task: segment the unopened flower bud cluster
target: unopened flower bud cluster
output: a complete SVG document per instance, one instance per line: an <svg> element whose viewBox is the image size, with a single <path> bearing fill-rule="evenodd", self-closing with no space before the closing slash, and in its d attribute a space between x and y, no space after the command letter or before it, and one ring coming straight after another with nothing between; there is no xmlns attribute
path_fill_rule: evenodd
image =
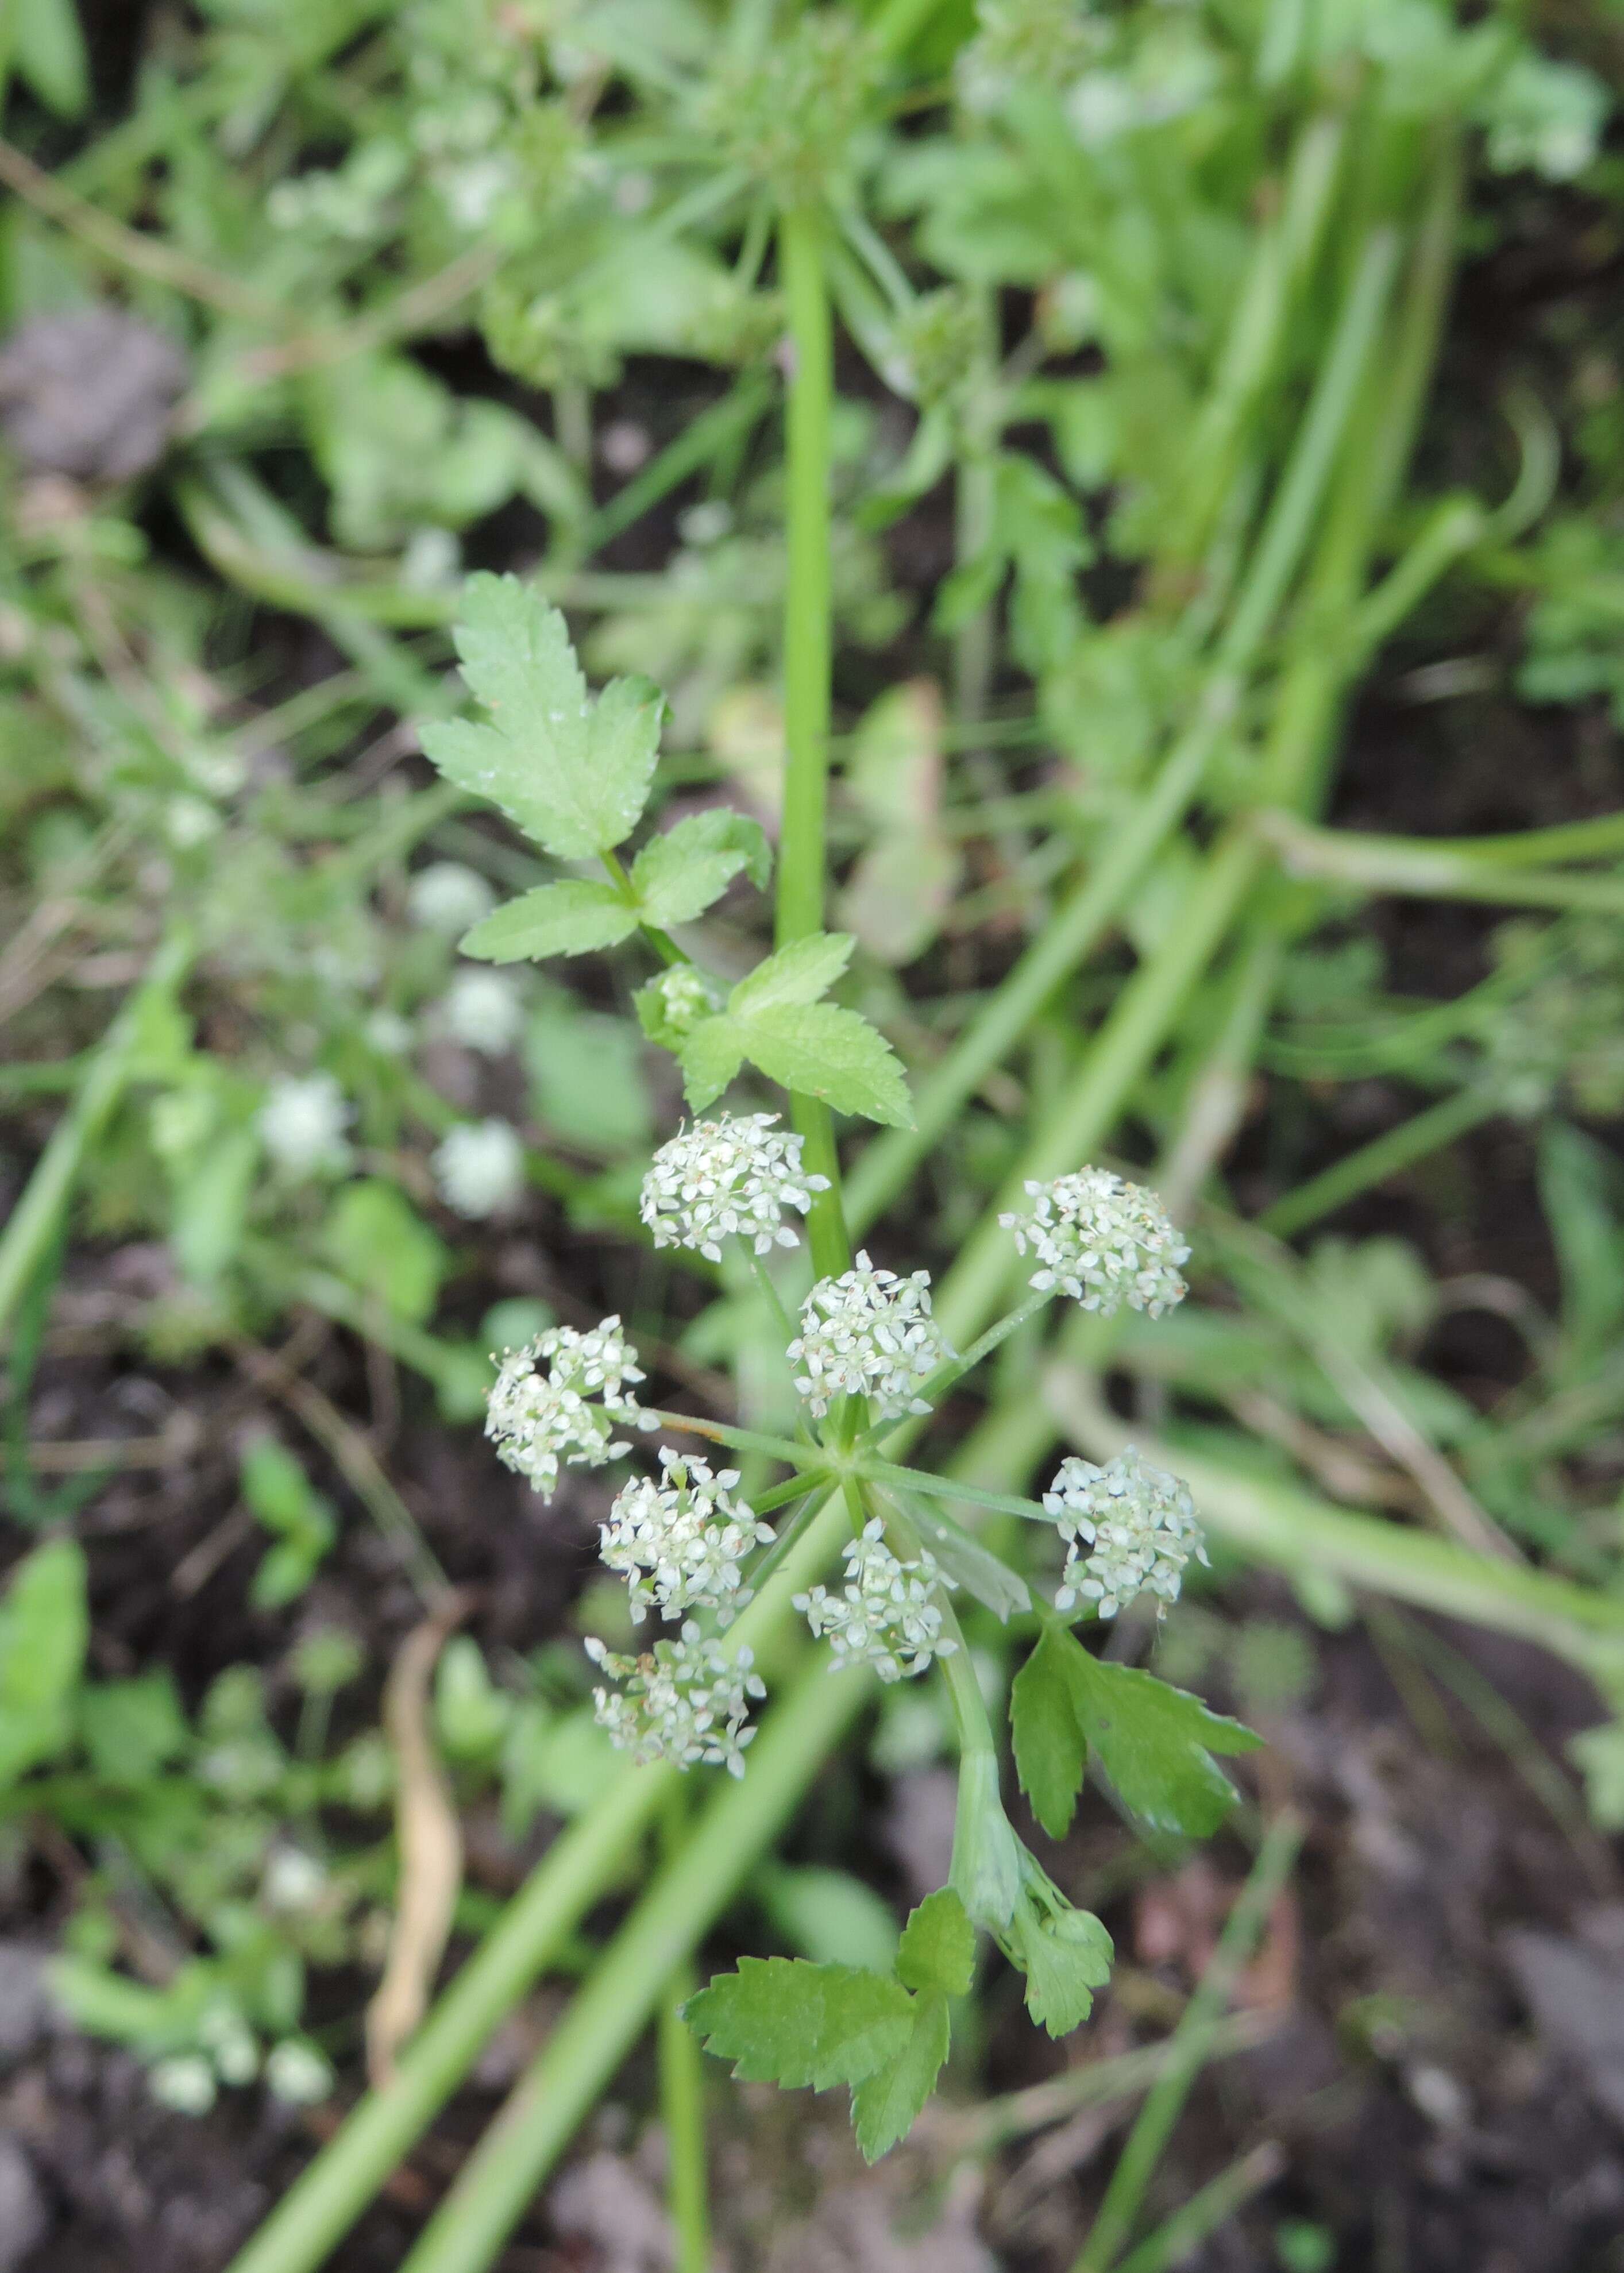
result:
<svg viewBox="0 0 1624 2273"><path fill-rule="evenodd" d="M846 1585L837 1594L820 1585L793 1598L815 1635L828 1638L837 1670L843 1664L866 1662L888 1684L924 1672L935 1658L952 1654L958 1644L943 1632L944 1617L938 1590L951 1584L928 1550L904 1563L885 1542L883 1525L876 1519L845 1548Z"/></svg>
<svg viewBox="0 0 1624 2273"><path fill-rule="evenodd" d="M695 1608L712 1609L725 1625L751 1597L742 1580L741 1563L756 1546L770 1542L774 1534L747 1504L732 1497L741 1477L733 1469L715 1474L704 1459L661 1449L662 1479L640 1478L627 1486L613 1503L608 1521L600 1527L601 1557L605 1566L628 1580L632 1620L639 1624L650 1609L668 1617Z"/></svg>
<svg viewBox="0 0 1624 2273"><path fill-rule="evenodd" d="M601 1640L588 1639L587 1654L620 1688L594 1691L596 1716L614 1744L641 1764L664 1759L684 1768L697 1764L723 1766L734 1776L743 1775L743 1752L756 1731L746 1724L751 1701L766 1694L748 1647L730 1658L690 1620L684 1624L679 1640L660 1639L639 1657L611 1653Z"/></svg>
<svg viewBox="0 0 1624 2273"><path fill-rule="evenodd" d="M488 1404L485 1433L496 1444L499 1458L545 1497L556 1490L560 1464L597 1467L630 1450L628 1441L614 1438L615 1426L652 1428L653 1417L643 1412L628 1385L643 1380L635 1350L624 1337L618 1317L611 1317L586 1334L566 1326L547 1329L518 1350L505 1354Z"/></svg>
<svg viewBox="0 0 1624 2273"><path fill-rule="evenodd" d="M1062 1293L1088 1309L1109 1316L1124 1303L1157 1317L1181 1301L1187 1290L1178 1268L1190 1254L1154 1194L1102 1168L1088 1167L1048 1183L1027 1182L1025 1189L1035 1204L1030 1215L1002 1214L1000 1225L1013 1231L1017 1248L1023 1253L1030 1247L1041 1264L1028 1282L1037 1291Z"/></svg>
<svg viewBox="0 0 1624 2273"><path fill-rule="evenodd" d="M801 1334L788 1346L787 1355L797 1368L796 1386L816 1415L823 1416L842 1395L870 1398L879 1419L925 1414L931 1408L917 1393L924 1382L952 1354L931 1311L929 1273L921 1271L906 1279L872 1265L866 1253L859 1253L854 1269L815 1285L801 1309Z"/></svg>
<svg viewBox="0 0 1624 2273"><path fill-rule="evenodd" d="M796 1232L783 1220L787 1209L806 1215L815 1193L830 1189L828 1179L802 1172L801 1136L777 1130L777 1115L760 1114L701 1122L682 1130L658 1152L642 1188L640 1212L658 1247L681 1245L719 1262L722 1239L737 1234L750 1241L756 1255L796 1243Z"/></svg>
<svg viewBox="0 0 1624 2273"><path fill-rule="evenodd" d="M1170 1602L1178 1598L1184 1568L1192 1557L1205 1563L1207 1558L1188 1489L1179 1479L1144 1460L1134 1446L1101 1467L1073 1456L1064 1461L1042 1504L1070 1543L1055 1607L1069 1611L1081 1601L1096 1602L1101 1618L1111 1618L1143 1591Z"/></svg>

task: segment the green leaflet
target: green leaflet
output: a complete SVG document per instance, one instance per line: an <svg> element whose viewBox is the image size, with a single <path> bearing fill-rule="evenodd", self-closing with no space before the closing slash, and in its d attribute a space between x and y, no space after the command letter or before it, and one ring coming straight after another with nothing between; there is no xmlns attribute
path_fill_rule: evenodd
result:
<svg viewBox="0 0 1624 2273"><path fill-rule="evenodd" d="M570 879L542 886L496 909L462 940L461 951L470 956L499 963L584 953L617 944L635 931L639 918L619 890L611 883Z"/></svg>
<svg viewBox="0 0 1624 2273"><path fill-rule="evenodd" d="M1109 1979L1115 1948L1106 1927L1091 1913L1067 1908L1056 1913L1031 1902L1021 1902L1013 1928L1014 1951L1026 1976L1025 1999L1032 2020L1056 2039L1079 2026L1091 2013L1094 1992Z"/></svg>
<svg viewBox="0 0 1624 2273"><path fill-rule="evenodd" d="M917 1998L910 2032L902 2048L886 2065L853 2088L852 2097L853 2128L859 2147L866 2161L874 2163L907 2134L929 2098L950 2049L951 2026L946 1998L937 1990Z"/></svg>
<svg viewBox="0 0 1624 2273"><path fill-rule="evenodd" d="M659 928L690 921L710 906L738 873L745 872L758 889L764 889L771 874L771 849L761 824L732 810L719 807L689 816L647 842L633 864L630 877L642 919Z"/></svg>
<svg viewBox="0 0 1624 2273"><path fill-rule="evenodd" d="M516 578L480 574L469 578L455 643L466 683L489 715L489 723L448 722L427 725L422 736L425 753L450 782L495 804L538 846L560 859L587 859L614 848L628 835L644 809L658 751L664 700L648 680L614 679L591 701L562 616Z"/></svg>
<svg viewBox="0 0 1624 2273"><path fill-rule="evenodd" d="M945 1887L928 1897L911 1915L900 1940L895 1975L796 1960L741 1960L736 1974L720 1976L686 2004L685 2015L714 2055L733 2060L738 2077L823 2089L842 2082L852 2088L853 2120L860 2149L871 2163L906 2134L930 2093L951 2044L949 1998L969 1991L974 1959L974 1932L955 1893Z"/></svg>
<svg viewBox="0 0 1624 2273"><path fill-rule="evenodd" d="M1089 1746L1125 1804L1153 1828L1191 1837L1206 1836L1219 1826L1237 1795L1212 1755L1256 1750L1263 1741L1237 1721L1213 1713L1200 1699L1139 1669L1103 1663L1058 1626L1049 1626L1013 1686L1011 1708L1018 1774L1041 1823L1053 1836L1062 1835L1071 1819Z"/></svg>
<svg viewBox="0 0 1624 2273"><path fill-rule="evenodd" d="M777 1958L759 1960L746 1957L733 1974L719 1976L686 2003L685 2015L713 2055L732 2060L738 2078L823 2089L838 2083L853 2084L876 2073L903 2049L912 2030L914 1999L895 1977L846 1966Z"/></svg>
<svg viewBox="0 0 1624 2273"><path fill-rule="evenodd" d="M906 1986L915 1991L935 1991L950 1997L966 1994L972 1984L974 1957L974 1930L959 1899L951 1887L943 1887L924 1899L909 1917L900 1939L896 1963L897 1975Z"/></svg>
<svg viewBox="0 0 1624 2273"><path fill-rule="evenodd" d="M1086 1766L1086 1750L1067 1677L1066 1650L1079 1647L1060 1627L1046 1624L1032 1653L1011 1684L1010 1707L1014 1757L1019 1781L1041 1827L1051 1838L1060 1839L1070 1828Z"/></svg>
<svg viewBox="0 0 1624 2273"><path fill-rule="evenodd" d="M689 1106L700 1111L721 1092L747 1060L785 1088L821 1099L838 1112L856 1114L888 1125L911 1126L912 1114L905 1078L888 1042L861 1016L818 999L844 971L854 944L848 935L820 934L793 943L768 958L733 989L724 1012L700 1022L682 1041L680 1052Z"/></svg>
<svg viewBox="0 0 1624 2273"><path fill-rule="evenodd" d="M740 1018L760 1017L782 1006L815 1004L846 971L856 942L850 934L818 933L793 941L763 961L733 988L729 1003L730 1013Z"/></svg>

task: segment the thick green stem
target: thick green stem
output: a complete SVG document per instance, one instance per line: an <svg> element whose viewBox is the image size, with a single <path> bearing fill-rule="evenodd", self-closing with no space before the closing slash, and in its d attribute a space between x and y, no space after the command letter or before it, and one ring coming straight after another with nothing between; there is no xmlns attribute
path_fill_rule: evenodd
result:
<svg viewBox="0 0 1624 2273"><path fill-rule="evenodd" d="M1178 1473L1188 1485L1206 1524L1251 1558L1291 1573L1330 1573L1345 1583L1534 1640L1589 1672L1616 1674L1624 1662L1624 1602L1605 1592L1475 1551L1426 1532L1335 1507L1304 1489L1222 1464L1180 1444L1163 1443L1119 1421L1102 1403L1093 1372L1080 1354L1052 1364L1043 1382L1042 1412L1028 1403L1010 1433L1023 1439L1012 1456L1032 1462L1041 1458L1054 1432L1095 1460L1109 1459L1132 1440L1148 1458Z"/></svg>
<svg viewBox="0 0 1624 2273"><path fill-rule="evenodd" d="M779 222L779 251L793 364L786 413L786 592L784 644L785 723L786 748L775 934L779 947L823 929L825 882L825 836L831 708L831 627L830 485L833 371L831 326L823 264L822 215L815 206L787 207ZM823 1101L795 1092L791 1100L792 1121L803 1138L805 1168L829 1180L829 1189L816 1195L808 1218L809 1246L818 1276L838 1275L850 1265L850 1249L839 1194L839 1168L830 1109Z"/></svg>
<svg viewBox="0 0 1624 2273"><path fill-rule="evenodd" d="M1378 894L1624 913L1624 878L1585 873L1526 871L1507 862L1485 864L1426 846L1424 842L1317 828L1290 814L1273 812L1259 814L1257 825L1291 875L1318 878Z"/></svg>
<svg viewBox="0 0 1624 2273"><path fill-rule="evenodd" d="M464 2077L492 2033L558 1954L656 1821L680 1771L665 1766L636 1767L627 1765L589 1812L568 1827L440 2000L402 2057L391 2084L368 2095L231 2265L228 2273L312 2273L325 2259ZM765 1660L789 1629L789 1596L825 1568L847 1528L837 1495L828 1499L795 1544L770 1589L764 1587L726 1637L731 1647L751 1646ZM731 1792L756 1794L758 1805L774 1800L761 1766L780 1758L765 1729L751 1752L752 1775ZM644 1983L643 2021L653 2009L670 1967ZM794 1714L805 1684L772 1716L773 1726ZM695 1836L703 1844L712 1816L707 1810ZM820 1724L823 1743L838 1733ZM801 1787L797 1782L785 1799L790 1806Z"/></svg>
<svg viewBox="0 0 1624 2273"><path fill-rule="evenodd" d="M819 1657L772 1714L752 1749L746 1780L728 1784L708 1803L680 1857L657 1878L550 2038L541 2056L492 2126L401 2268L401 2273L487 2273L540 2183L643 2031L667 1981L793 1812L805 1784L868 1694L869 1684L858 1674L831 1672Z"/></svg>
<svg viewBox="0 0 1624 2273"><path fill-rule="evenodd" d="M705 2124L703 2061L698 2041L683 2022L682 2007L696 1986L692 1962L685 1959L673 1969L659 2008L657 2029L661 2111L666 2148L666 2196L675 2249L673 2273L712 2273ZM661 1857L667 1864L680 1854L688 1826L687 1794L675 1787L667 1797Z"/></svg>
<svg viewBox="0 0 1624 2273"><path fill-rule="evenodd" d="M662 2112L668 2163L667 2197L675 2247L673 2273L712 2273L708 2193L703 2057L698 2042L682 2018L682 2007L696 1985L691 1964L684 1962L674 1969L659 2012L658 2041Z"/></svg>

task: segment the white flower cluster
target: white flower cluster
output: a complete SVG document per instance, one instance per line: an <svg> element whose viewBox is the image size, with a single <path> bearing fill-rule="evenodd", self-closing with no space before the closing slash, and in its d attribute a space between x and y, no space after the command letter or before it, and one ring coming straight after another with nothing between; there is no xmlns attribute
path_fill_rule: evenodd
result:
<svg viewBox="0 0 1624 2273"><path fill-rule="evenodd" d="M838 1594L819 1586L793 1598L816 1636L827 1636L832 1654L831 1671L849 1662L868 1662L887 1684L924 1672L935 1658L953 1653L957 1642L943 1634L944 1617L936 1589L952 1585L927 1549L907 1563L899 1560L884 1541L883 1525L876 1519L845 1549L846 1583Z"/></svg>
<svg viewBox="0 0 1624 2273"><path fill-rule="evenodd" d="M446 937L456 937L482 921L493 909L496 896L485 878L462 864L443 861L432 864L414 874L408 889L408 907L412 920L424 928Z"/></svg>
<svg viewBox="0 0 1624 2273"><path fill-rule="evenodd" d="M1155 1317L1181 1301L1187 1290L1178 1268L1191 1253L1154 1193L1100 1167L1087 1167L1047 1183L1027 1182L1025 1189L1035 1204L1031 1215L1002 1214L999 1224L1014 1232L1017 1248L1024 1253L1029 1244L1041 1264L1028 1283L1040 1291L1056 1290L1108 1317L1124 1302Z"/></svg>
<svg viewBox="0 0 1624 2273"><path fill-rule="evenodd" d="M612 1439L614 1425L654 1428L654 1418L642 1410L627 1385L643 1380L634 1349L622 1334L619 1317L611 1317L585 1334L567 1326L549 1328L518 1350L505 1353L488 1403L485 1429L504 1464L529 1479L535 1489L549 1497L557 1488L560 1456L571 1466L598 1467L629 1450L628 1443Z"/></svg>
<svg viewBox="0 0 1624 2273"><path fill-rule="evenodd" d="M757 1545L768 1543L774 1534L745 1502L731 1497L740 1477L734 1469L714 1474L705 1459L661 1448L662 1479L637 1478L618 1495L600 1531L601 1560L628 1580L632 1621L639 1624L650 1608L665 1617L696 1608L712 1608L724 1625L751 1597L741 1580L741 1561Z"/></svg>
<svg viewBox="0 0 1624 2273"><path fill-rule="evenodd" d="M496 1059L513 1048L524 1027L524 1009L522 997L514 981L500 971L474 968L457 971L439 1006L437 1016L449 1039L481 1054Z"/></svg>
<svg viewBox="0 0 1624 2273"><path fill-rule="evenodd" d="M284 1076L272 1083L258 1116L259 1133L276 1168L291 1180L344 1173L351 1159L346 1131L354 1114L334 1075L324 1071L306 1076Z"/></svg>
<svg viewBox="0 0 1624 2273"><path fill-rule="evenodd" d="M929 1273L921 1271L906 1279L872 1265L867 1254L860 1251L854 1269L815 1285L801 1308L801 1334L788 1346L787 1356L799 1369L795 1384L816 1416L824 1415L843 1395L868 1396L882 1420L930 1411L917 1392L930 1375L953 1354L931 1312Z"/></svg>
<svg viewBox="0 0 1624 2273"><path fill-rule="evenodd" d="M455 1212L471 1220L482 1220L514 1211L525 1189L525 1156L523 1138L508 1121L492 1116L478 1122L458 1123L449 1130L432 1157L432 1169L441 1197Z"/></svg>
<svg viewBox="0 0 1624 2273"><path fill-rule="evenodd" d="M587 1639L586 1652L607 1676L626 1684L617 1691L600 1686L594 1691L596 1717L618 1748L629 1751L640 1765L665 1759L683 1769L696 1763L723 1766L735 1777L744 1774L743 1752L756 1732L745 1725L751 1699L764 1697L764 1685L752 1669L752 1652L741 1647L731 1660L716 1640L704 1639L694 1621L688 1621L676 1642L662 1639L638 1657L610 1653L601 1639Z"/></svg>
<svg viewBox="0 0 1624 2273"><path fill-rule="evenodd" d="M782 1221L786 1208L807 1213L815 1193L829 1189L828 1179L801 1172L802 1137L777 1130L778 1115L762 1114L701 1122L680 1131L658 1152L641 1189L640 1213L657 1246L682 1245L719 1262L722 1239L734 1234L751 1240L756 1255L796 1243L796 1234Z"/></svg>
<svg viewBox="0 0 1624 2273"><path fill-rule="evenodd" d="M1149 1591L1168 1603L1178 1598L1184 1567L1192 1556L1205 1564L1207 1558L1189 1491L1177 1477L1148 1464L1132 1444L1102 1467L1074 1456L1064 1461L1042 1504L1070 1543L1055 1607L1069 1611L1081 1600L1095 1602L1101 1618L1110 1618L1141 1592Z"/></svg>

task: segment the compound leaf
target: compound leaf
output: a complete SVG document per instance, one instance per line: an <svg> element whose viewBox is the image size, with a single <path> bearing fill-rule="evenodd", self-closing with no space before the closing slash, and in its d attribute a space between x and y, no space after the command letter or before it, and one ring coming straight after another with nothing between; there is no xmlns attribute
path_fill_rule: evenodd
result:
<svg viewBox="0 0 1624 2273"><path fill-rule="evenodd" d="M746 1957L733 1974L719 1976L685 2004L685 2016L713 2055L733 2061L733 2074L742 2079L823 2089L838 2083L856 2085L882 2070L906 2048L914 2029L914 2000L897 1979L853 1967L777 1958L759 1960Z"/></svg>

